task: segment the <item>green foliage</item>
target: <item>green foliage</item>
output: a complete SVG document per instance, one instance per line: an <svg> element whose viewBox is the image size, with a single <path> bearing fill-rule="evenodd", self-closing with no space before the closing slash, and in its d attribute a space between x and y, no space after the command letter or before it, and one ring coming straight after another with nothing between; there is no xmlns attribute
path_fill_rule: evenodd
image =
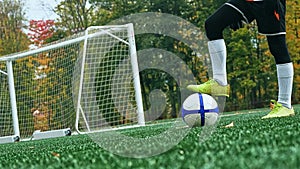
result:
<svg viewBox="0 0 300 169"><path fill-rule="evenodd" d="M293 99L296 104L300 101L300 92L299 94L300 88L300 23L300 6L299 1L295 0L291 0L286 2L287 4L287 9L286 22L287 32L286 36L287 40L287 45L294 64L294 85L293 94L294 92Z"/></svg>
<svg viewBox="0 0 300 169"><path fill-rule="evenodd" d="M258 33L255 24L251 24L246 27L234 32L232 31L228 33L226 38L227 44L227 54L228 52L227 65L228 77L231 88L231 95L227 102L226 109L229 110L252 108L262 107L268 103L269 99L275 97L277 94L276 86L277 80L276 74L274 74L274 70L276 70L275 63L273 57L269 55L266 51L268 51L266 43L265 37L258 36Z"/></svg>
<svg viewBox="0 0 300 169"><path fill-rule="evenodd" d="M23 33L22 28L24 28L25 17L24 16L24 10L22 1L8 0L2 0L4 1L0 1L0 56L1 56L12 53L22 51L28 49L29 41L25 33Z"/></svg>

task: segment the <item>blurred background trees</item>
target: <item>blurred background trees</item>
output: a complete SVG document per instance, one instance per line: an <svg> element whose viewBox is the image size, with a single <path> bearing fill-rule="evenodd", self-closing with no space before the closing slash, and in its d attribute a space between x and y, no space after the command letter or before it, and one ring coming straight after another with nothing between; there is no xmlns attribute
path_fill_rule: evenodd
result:
<svg viewBox="0 0 300 169"><path fill-rule="evenodd" d="M27 27L24 25L25 17L24 9L23 8L24 4L20 1L4 0L1 1L0 2L0 56L28 49L29 43L30 43L27 37L26 33L24 33L22 29Z"/></svg>
<svg viewBox="0 0 300 169"><path fill-rule="evenodd" d="M258 34L255 23L254 22L246 27L234 32L228 28L224 31L228 52L227 66L228 80L231 86L231 93L226 102L225 111L258 108L267 106L270 99L277 99L277 82L275 62L268 49L268 45L264 36ZM203 0L199 1L193 0L112 0L63 0L52 10L59 16L55 21L55 29L52 36L46 39L46 43L54 41L84 30L88 27L94 25L105 25L118 18L135 13L150 12L159 12L172 14L182 18L192 23L204 31L204 20L227 0ZM0 55L3 55L28 49L30 43L29 39L23 30L26 29L26 21L22 7L22 2L14 0L2 0L0 3ZM137 50L152 48L159 48L172 52L182 59L189 67L192 71L197 82L202 83L206 81L209 77L209 72L206 58L200 58L187 46L172 38L164 36L152 34L145 34L136 36ZM160 89L165 92L168 104L167 108L162 116L171 117L180 110L179 97L180 94L178 84L168 75L164 72L157 70L141 71L141 81L145 107L149 107L149 94L151 90ZM294 62L295 74L293 96L293 103L299 103L300 96L300 8L298 0L287 1L287 12L286 16L287 30L287 43Z"/></svg>

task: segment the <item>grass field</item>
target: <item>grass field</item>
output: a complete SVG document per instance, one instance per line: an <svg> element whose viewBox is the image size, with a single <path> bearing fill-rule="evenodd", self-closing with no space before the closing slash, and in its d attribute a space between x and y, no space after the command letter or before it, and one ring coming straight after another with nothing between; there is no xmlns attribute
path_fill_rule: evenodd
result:
<svg viewBox="0 0 300 169"><path fill-rule="evenodd" d="M99 169L130 169L134 168L143 169L197 169L201 168L210 169L242 169L247 168L256 169L291 169L300 168L300 106L295 106L296 116L292 117L264 120L259 119L269 110L263 109L248 112L250 111L237 112L227 115L224 113L215 131L207 141L200 143L198 134L202 130L199 128L193 128L181 142L170 150L163 154L147 158L141 158L139 159L122 157L108 152L101 148L86 135L77 135L61 138L32 141L0 145L0 168L24 168L28 169L49 168L69 168L88 169L92 168ZM133 136L139 137L141 133L150 135L164 128L164 124L147 127L127 130ZM229 128L223 127L234 121L234 126Z"/></svg>

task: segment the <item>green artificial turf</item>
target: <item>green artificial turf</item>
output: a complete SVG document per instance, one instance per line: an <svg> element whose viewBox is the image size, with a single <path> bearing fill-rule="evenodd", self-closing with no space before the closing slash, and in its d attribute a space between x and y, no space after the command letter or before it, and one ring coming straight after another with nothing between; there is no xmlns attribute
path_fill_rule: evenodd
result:
<svg viewBox="0 0 300 169"><path fill-rule="evenodd" d="M258 169L266 169L287 168L292 169L300 167L300 107L295 107L296 116L292 117L262 120L260 119L268 110L266 109L251 111L236 112L222 117L214 133L204 142L199 142L199 134L204 129L198 128L194 128L176 145L168 151L162 154L146 158L134 158L122 157L111 153L103 149L97 144L87 135L77 135L61 138L31 141L0 145L0 168L6 168L10 169L15 168L37 169L42 168L68 168L87 169L91 168L100 169L129 169L133 168L144 169L197 169L201 168L208 169L241 169L245 168ZM123 133L131 137L147 138L162 133L170 127L170 123L165 123L151 126L125 130ZM229 128L223 127L233 122L234 126Z"/></svg>

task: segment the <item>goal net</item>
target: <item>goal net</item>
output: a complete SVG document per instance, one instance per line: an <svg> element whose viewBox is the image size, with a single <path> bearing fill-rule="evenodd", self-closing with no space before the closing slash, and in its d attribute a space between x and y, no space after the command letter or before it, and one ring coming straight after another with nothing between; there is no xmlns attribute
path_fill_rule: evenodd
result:
<svg viewBox="0 0 300 169"><path fill-rule="evenodd" d="M0 112L0 137L8 136L10 135L14 135L13 127L13 123L11 111L10 101L9 92L9 88L8 83L4 83L7 82L7 73L3 71L0 71ZM0 70L5 70L2 68L5 68L5 65L0 65Z"/></svg>
<svg viewBox="0 0 300 169"><path fill-rule="evenodd" d="M133 28L132 24L124 25L90 27L84 32L37 49L0 57L0 76L1 80L0 93L0 137L12 135L18 135L22 138L28 138L32 136L35 131L48 132L67 128L76 129L79 133L93 132L101 130L139 125L144 125L144 121L140 87Z"/></svg>
<svg viewBox="0 0 300 169"><path fill-rule="evenodd" d="M76 129L80 132L93 132L102 129L108 130L123 127L132 127L136 125L144 125L145 123L143 109L139 75L133 27L132 23L123 26L107 27L89 27L86 32L87 36L95 33L100 35L98 36L92 36L85 40L83 53L76 63L76 68L73 83L74 89L78 95L75 96L76 104ZM82 76L75 76L80 74Z"/></svg>

